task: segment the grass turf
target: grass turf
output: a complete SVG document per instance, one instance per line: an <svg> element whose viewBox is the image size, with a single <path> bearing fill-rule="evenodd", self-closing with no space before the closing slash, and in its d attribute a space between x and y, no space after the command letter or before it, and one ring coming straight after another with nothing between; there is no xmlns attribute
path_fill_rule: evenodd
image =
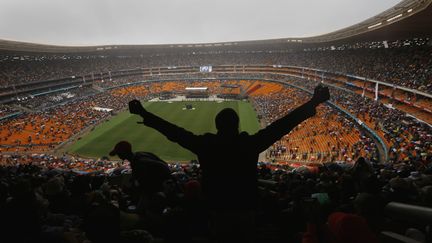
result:
<svg viewBox="0 0 432 243"><path fill-rule="evenodd" d="M124 140L129 141L132 145L133 151L146 151L151 152L168 161L186 161L197 158L194 154L175 143L168 140L161 134L153 129L136 123L141 120L139 116L130 114L126 111L115 116L108 121L101 124L96 127L89 133L70 146L67 150L70 153L86 157L99 158L103 156L107 156L109 152L118 141ZM217 113L225 108L233 108L239 114L240 120L240 130L249 132L251 134L255 133L259 128L259 124L254 110L250 103L242 101L226 101L218 103L213 101L197 101L191 102L181 101L172 103L164 102L144 102L144 107L151 112L196 134L203 134L207 132L216 132L214 120ZM195 110L184 110L185 104L192 104Z"/></svg>

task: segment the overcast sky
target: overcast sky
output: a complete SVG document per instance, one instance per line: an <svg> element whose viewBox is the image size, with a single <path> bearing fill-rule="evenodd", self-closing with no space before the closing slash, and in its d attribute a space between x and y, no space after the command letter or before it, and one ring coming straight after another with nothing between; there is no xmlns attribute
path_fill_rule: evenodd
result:
<svg viewBox="0 0 432 243"><path fill-rule="evenodd" d="M400 0L240 0L0 0L0 39L13 40L49 44L70 45L138 44L155 44L198 43L265 39L293 37L305 37L328 33L354 24L380 13L397 4Z"/></svg>

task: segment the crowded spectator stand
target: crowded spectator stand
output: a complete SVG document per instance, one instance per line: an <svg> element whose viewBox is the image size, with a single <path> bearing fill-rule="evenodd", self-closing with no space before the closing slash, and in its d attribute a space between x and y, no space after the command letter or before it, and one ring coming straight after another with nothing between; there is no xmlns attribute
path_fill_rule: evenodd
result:
<svg viewBox="0 0 432 243"><path fill-rule="evenodd" d="M268 151L268 161L258 163L259 203L257 210L257 241L266 242L316 242L321 230L343 242L364 239L372 243L379 238L397 235L414 238L419 242L430 241L430 213L432 185L431 175L432 135L431 126L408 115L403 111L380 103L380 99L392 98L411 107L430 109L431 78L430 73L430 39L415 39L391 42L385 48L379 41L303 50L254 53L198 53L185 59L182 55L160 55L149 58L86 55L88 56L42 54L16 59L16 55L2 54L0 58L2 69L0 76L2 101L8 101L0 107L1 168L0 207L4 227L2 234L6 240L31 242L88 241L149 242L153 239L188 242L213 239L215 229L209 226L210 216L201 205L203 198L200 181L201 175L199 164L192 162L188 164L169 163L173 178L164 183L162 190L145 200L131 181L131 170L129 164L107 158L89 159L63 154L56 156L50 153L59 145L125 108L124 104L133 99L147 100L171 92L183 92L188 87L207 87L208 94L216 94L220 87L234 87L230 94L247 94L265 125L270 123L295 107L309 95L293 86L311 91L317 84L322 82L330 88L332 103L351 114L354 119L350 119L336 108L325 105L320 107L317 116L276 143ZM388 150L388 161L380 161L378 154L380 144L359 127L358 120L375 132ZM377 91L365 80L385 82L377 100L365 91ZM204 63L214 63L211 73L199 73L198 67ZM352 225L362 229L349 235L337 230ZM409 219L418 218L417 222L395 219L408 211ZM45 89L72 87L71 89L47 93ZM93 107L99 107L114 111L110 112ZM101 225L103 231L91 225ZM373 68L369 60L376 60ZM231 168L222 161L221 166Z"/></svg>

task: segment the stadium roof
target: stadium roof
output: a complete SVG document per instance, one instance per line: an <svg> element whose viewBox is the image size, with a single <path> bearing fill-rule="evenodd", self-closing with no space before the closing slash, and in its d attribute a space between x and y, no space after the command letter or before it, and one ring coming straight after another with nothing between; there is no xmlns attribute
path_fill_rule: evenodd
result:
<svg viewBox="0 0 432 243"><path fill-rule="evenodd" d="M430 0L406 0L380 14L370 18L358 24L327 34L303 39L304 42L334 42L338 41L349 42L359 41L392 40L414 37L426 37L431 36L432 32L431 23L432 25L432 5Z"/></svg>
<svg viewBox="0 0 432 243"><path fill-rule="evenodd" d="M355 25L326 34L317 36L302 38L286 38L266 40L213 43L191 44L142 45L121 45L99 46L89 46L83 47L47 45L4 40L0 40L0 50L13 51L30 52L69 53L127 51L155 52L164 51L179 51L209 49L251 49L258 48L262 49L289 48L312 46L327 44L353 43L361 41L375 41L405 39L415 37L428 37L432 36L432 30L431 25L432 21L432 0L404 0L395 6L375 16Z"/></svg>

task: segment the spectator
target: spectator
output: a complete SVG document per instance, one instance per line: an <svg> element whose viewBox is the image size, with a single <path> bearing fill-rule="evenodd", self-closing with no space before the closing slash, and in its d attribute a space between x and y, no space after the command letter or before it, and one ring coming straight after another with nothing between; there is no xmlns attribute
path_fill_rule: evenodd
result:
<svg viewBox="0 0 432 243"><path fill-rule="evenodd" d="M253 210L256 206L256 166L258 154L283 136L300 123L315 114L315 107L329 98L328 89L317 86L312 99L283 118L278 120L256 134L251 136L244 132L239 134L238 128L239 124L239 118L233 109L224 109L215 118L217 134L208 134L197 136L162 119L144 109L138 100L134 100L129 103L130 112L142 116L146 125L156 129L169 139L175 142L197 154L203 173L203 188L210 209L214 211L215 216L213 228L217 237L241 237L238 239L248 239L247 235L251 230L253 219ZM232 166L228 172L219 166L221 160L225 160ZM234 223L245 227L233 229L231 225L227 225L228 219L240 220ZM221 176L225 177L223 181L218 180Z"/></svg>

